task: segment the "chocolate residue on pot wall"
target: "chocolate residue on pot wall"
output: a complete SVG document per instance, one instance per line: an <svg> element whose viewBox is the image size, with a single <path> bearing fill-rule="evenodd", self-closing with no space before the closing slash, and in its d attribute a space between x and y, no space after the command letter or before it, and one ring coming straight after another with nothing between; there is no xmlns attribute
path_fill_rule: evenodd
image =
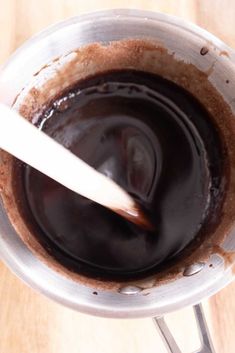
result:
<svg viewBox="0 0 235 353"><path fill-rule="evenodd" d="M204 46L204 47L201 48L200 53L202 56L206 55L209 51L209 49L208 48Z"/></svg>
<svg viewBox="0 0 235 353"><path fill-rule="evenodd" d="M224 51L220 51L219 55L221 56L225 56L229 58L229 53L227 51L223 50Z"/></svg>
<svg viewBox="0 0 235 353"><path fill-rule="evenodd" d="M110 70L133 69L154 73L174 82L187 90L199 100L207 109L214 118L214 122L220 131L225 146L224 155L225 164L224 187L227 191L224 196L223 207L222 211L223 215L215 228L208 230L206 239L199 240L187 247L176 265L172 266L153 278L150 286L180 277L185 267L197 261L206 261L209 257L214 246L219 246L235 224L235 135L234 116L227 104L208 79L208 74L199 70L194 66L178 60L165 49L154 42L136 39L113 42L106 46L97 43L86 46L68 55L68 61L63 64L58 71L54 70L54 76L49 79L40 87L34 83L23 91L16 101L15 106L26 119L30 120L61 93L65 89L70 87L80 80L95 74ZM33 252L50 267L68 277L87 285L108 289L117 289L123 286L122 282L106 282L89 278L69 270L58 263L40 244L33 235L33 230L26 224L21 216L21 202L13 193L16 182L15 165L14 159L2 150L0 154L1 160L1 178L0 183L2 199L13 226L22 239ZM35 78L36 81L50 69L49 63L38 74Z"/></svg>
<svg viewBox="0 0 235 353"><path fill-rule="evenodd" d="M226 268L229 267L234 263L235 259L235 251L229 252L224 250L221 246L217 245L213 245L211 249L211 254L216 254L220 256L224 261L224 264Z"/></svg>

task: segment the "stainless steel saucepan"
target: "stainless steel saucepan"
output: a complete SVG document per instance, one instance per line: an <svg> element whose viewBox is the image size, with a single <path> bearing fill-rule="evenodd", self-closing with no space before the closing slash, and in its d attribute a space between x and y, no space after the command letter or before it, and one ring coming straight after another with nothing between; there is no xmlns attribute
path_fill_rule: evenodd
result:
<svg viewBox="0 0 235 353"><path fill-rule="evenodd" d="M46 64L84 45L99 42L104 44L119 40L133 38L146 38L158 41L164 45L166 49L177 54L180 59L195 66L201 70L206 70L213 65L213 73L210 77L210 81L235 113L235 52L214 36L193 24L185 22L175 17L163 14L133 10L110 10L75 17L50 27L28 41L12 55L0 72L0 100L11 106L20 97L37 72ZM208 261L204 263L196 261L183 271L183 275L178 277L174 280L149 288L126 284L117 290L113 289L97 289L98 295L93 294L94 288L65 277L48 266L35 256L19 237L10 222L2 202L0 208L0 255L3 260L15 274L32 287L61 304L82 312L94 315L113 318L128 318L153 317L165 340L170 352L180 352L163 318L165 314L189 305L195 305L195 313L199 324L203 345L201 352L213 352L213 348L208 335L205 320L199 304L203 298L211 296L233 280L232 263L226 267L223 257L212 253ZM232 227L221 247L227 251L235 251L235 228ZM207 45L213 48L205 60L204 56L198 54L201 48ZM221 82L224 74L229 77L230 83L229 90ZM44 77L43 82L49 77Z"/></svg>

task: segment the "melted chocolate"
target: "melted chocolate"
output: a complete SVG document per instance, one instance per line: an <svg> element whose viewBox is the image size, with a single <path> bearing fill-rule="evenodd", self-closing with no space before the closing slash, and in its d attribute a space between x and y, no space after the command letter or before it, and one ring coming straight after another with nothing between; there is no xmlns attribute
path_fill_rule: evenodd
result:
<svg viewBox="0 0 235 353"><path fill-rule="evenodd" d="M42 130L96 169L114 180L131 194L142 205L147 209L156 227L156 231L152 232L140 228L101 206L72 192L29 166L21 166L25 194L24 206L27 210L27 222L35 227L35 235L48 252L65 266L75 271L102 278L130 278L160 270L168 265L170 259L174 259L197 236L205 235L208 225L216 219L215 214L221 199L221 179L223 172L223 160L221 143L216 128L204 107L185 90L162 78L151 74L129 70L104 73L87 79L59 96L39 118L37 124Z"/></svg>

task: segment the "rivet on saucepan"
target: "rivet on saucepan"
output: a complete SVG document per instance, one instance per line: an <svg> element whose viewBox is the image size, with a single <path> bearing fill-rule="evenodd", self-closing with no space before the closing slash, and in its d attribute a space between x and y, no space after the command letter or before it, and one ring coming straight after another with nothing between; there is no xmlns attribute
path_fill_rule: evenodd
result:
<svg viewBox="0 0 235 353"><path fill-rule="evenodd" d="M185 268L184 272L183 273L184 276L191 276L196 274L200 272L203 268L205 264L206 263L200 262L196 263L195 263Z"/></svg>
<svg viewBox="0 0 235 353"><path fill-rule="evenodd" d="M120 287L119 292L122 294L129 295L133 295L138 293L142 291L143 290L139 287L133 286L126 286L121 288Z"/></svg>

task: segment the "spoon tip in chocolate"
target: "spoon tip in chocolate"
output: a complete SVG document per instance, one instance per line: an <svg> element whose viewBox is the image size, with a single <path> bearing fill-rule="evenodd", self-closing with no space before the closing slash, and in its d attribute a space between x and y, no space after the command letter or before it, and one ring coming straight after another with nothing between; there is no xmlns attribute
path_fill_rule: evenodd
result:
<svg viewBox="0 0 235 353"><path fill-rule="evenodd" d="M138 226L146 230L150 231L154 231L156 230L154 225L151 221L147 214L142 207L135 202L132 208L130 209L124 209L126 208L120 209L118 209L112 210L124 218Z"/></svg>

